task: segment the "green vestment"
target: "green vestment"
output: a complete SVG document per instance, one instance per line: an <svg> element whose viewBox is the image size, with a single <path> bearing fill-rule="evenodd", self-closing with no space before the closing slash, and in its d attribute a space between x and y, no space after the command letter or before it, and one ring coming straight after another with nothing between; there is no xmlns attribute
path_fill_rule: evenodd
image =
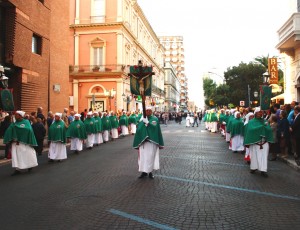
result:
<svg viewBox="0 0 300 230"><path fill-rule="evenodd" d="M16 121L15 123L11 123L9 127L7 129L4 135L4 138L3 143L5 144L10 142L13 141L19 142L28 145L33 146L37 146L37 144L35 136L32 128L29 121L25 119L20 120L22 121Z"/></svg>
<svg viewBox="0 0 300 230"><path fill-rule="evenodd" d="M86 139L87 137L86 131L84 123L80 120L74 120L69 126L66 133L66 137L69 138L73 138Z"/></svg>
<svg viewBox="0 0 300 230"><path fill-rule="evenodd" d="M103 131L102 120L99 116L95 116L94 119L95 120L96 132L98 133Z"/></svg>
<svg viewBox="0 0 300 230"><path fill-rule="evenodd" d="M84 122L85 127L87 135L92 134L93 134L97 133L95 123L95 121L93 117L89 117L85 119Z"/></svg>
<svg viewBox="0 0 300 230"><path fill-rule="evenodd" d="M264 141L273 143L274 142L273 133L271 128L269 124L266 124L266 121L262 118L253 118L245 125L244 140L244 145L249 145L257 143L262 143L262 139L264 138Z"/></svg>
<svg viewBox="0 0 300 230"><path fill-rule="evenodd" d="M111 124L111 128L113 129L114 128L118 128L119 127L119 123L117 117L115 116L111 116L109 117Z"/></svg>
<svg viewBox="0 0 300 230"><path fill-rule="evenodd" d="M49 128L48 133L48 141L58 142L65 143L66 143L66 129L64 121L60 120L58 121L54 121Z"/></svg>
<svg viewBox="0 0 300 230"><path fill-rule="evenodd" d="M135 114L131 114L131 115L128 120L128 121L129 124L134 123L132 124L137 124L137 116Z"/></svg>
<svg viewBox="0 0 300 230"><path fill-rule="evenodd" d="M241 118L234 118L231 122L230 131L229 129L231 136L232 137L239 135L245 136L244 135L244 123Z"/></svg>
<svg viewBox="0 0 300 230"><path fill-rule="evenodd" d="M160 126L158 118L154 116L151 116L147 118L149 122L147 126L146 126L144 122L140 122L137 127L137 130L135 136L134 135L133 147L137 149L145 141L149 141L155 144L159 145L160 149L164 147L164 143Z"/></svg>
<svg viewBox="0 0 300 230"><path fill-rule="evenodd" d="M103 131L106 130L110 131L111 129L111 123L109 117L105 116L103 116L102 119L102 123Z"/></svg>
<svg viewBox="0 0 300 230"><path fill-rule="evenodd" d="M120 127L121 125L128 126L128 119L127 115L122 115L121 117L120 115L119 122Z"/></svg>

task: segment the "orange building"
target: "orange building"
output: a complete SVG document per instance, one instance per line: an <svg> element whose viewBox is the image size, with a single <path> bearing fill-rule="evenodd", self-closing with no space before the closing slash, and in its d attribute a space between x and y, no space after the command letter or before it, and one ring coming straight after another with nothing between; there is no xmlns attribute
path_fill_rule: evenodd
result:
<svg viewBox="0 0 300 230"><path fill-rule="evenodd" d="M15 109L21 109L29 113L36 110L41 105L45 110L62 111L64 107L68 106L68 83L69 79L68 70L68 40L64 39L68 36L68 18L69 12L64 10L69 8L69 0L0 0L0 65L5 66L5 74L9 79L8 88L13 89L13 94Z"/></svg>
<svg viewBox="0 0 300 230"><path fill-rule="evenodd" d="M158 38L145 17L141 9L135 0L93 0L89 1L79 0L70 2L70 27L69 36L70 40L69 45L70 52L69 57L69 66L70 78L69 87L70 109L79 112L94 107L96 111L138 110L142 108L141 101L131 95L128 76L129 65L137 65L139 60L142 60L143 64L153 66L154 75L152 81L152 98L147 98L146 105L154 104L154 100L162 102L159 109L163 108L164 94L164 80L163 57L164 50L160 43Z"/></svg>

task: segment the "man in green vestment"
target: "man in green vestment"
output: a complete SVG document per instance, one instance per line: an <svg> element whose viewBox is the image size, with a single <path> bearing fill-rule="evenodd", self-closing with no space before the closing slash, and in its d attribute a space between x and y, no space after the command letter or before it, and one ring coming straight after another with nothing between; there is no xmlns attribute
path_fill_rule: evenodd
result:
<svg viewBox="0 0 300 230"><path fill-rule="evenodd" d="M119 119L119 124L121 128L121 135L124 136L128 135L129 134L128 127L128 118L126 114L126 111L123 111L122 114Z"/></svg>
<svg viewBox="0 0 300 230"><path fill-rule="evenodd" d="M256 169L260 171L262 176L267 177L267 168L269 149L269 144L274 142L272 130L270 126L263 118L263 111L258 106L254 112L254 118L248 122L248 123L245 127L244 145L249 148L250 156L251 160L250 167L250 173L255 173Z"/></svg>
<svg viewBox="0 0 300 230"><path fill-rule="evenodd" d="M244 123L241 117L241 115L239 111L236 111L234 116L236 117L233 119L232 120L230 128L231 140L231 150L235 153L239 152L244 151Z"/></svg>
<svg viewBox="0 0 300 230"><path fill-rule="evenodd" d="M114 112L111 112L111 115L109 117L111 124L111 134L112 140L117 139L119 135L118 132L119 123L117 118Z"/></svg>
<svg viewBox="0 0 300 230"><path fill-rule="evenodd" d="M130 126L130 132L133 136L136 132L137 118L137 115L133 112L132 112L128 120L128 122Z"/></svg>
<svg viewBox="0 0 300 230"><path fill-rule="evenodd" d="M53 123L51 125L48 132L49 153L48 155L49 159L49 162L53 162L56 160L59 162L64 159L67 159L66 142L66 127L65 122L61 119L62 115L62 113L55 113L54 119L55 119Z"/></svg>
<svg viewBox="0 0 300 230"><path fill-rule="evenodd" d="M85 126L83 122L82 122L80 118L82 116L79 114L75 114L74 117L74 121L70 123L70 124L67 130L66 135L67 138L71 139L70 150L75 150L75 153L78 154L83 148L83 143L84 141L87 137Z"/></svg>
<svg viewBox="0 0 300 230"><path fill-rule="evenodd" d="M12 143L11 152L12 158L12 166L15 170L12 176L20 174L22 169L26 169L30 172L32 168L38 165L37 160L36 153L33 146L37 146L36 138L35 138L33 130L28 120L24 119L25 111L16 111L15 116L16 122L10 124L4 135L3 144Z"/></svg>
<svg viewBox="0 0 300 230"><path fill-rule="evenodd" d="M94 143L97 147L98 145L103 143L103 137L102 133L103 131L102 120L99 115L99 112L95 111L94 113L94 117L95 123L96 133L94 134L95 138Z"/></svg>
<svg viewBox="0 0 300 230"><path fill-rule="evenodd" d="M102 119L103 133L103 139L104 143L108 142L109 140L109 133L111 129L111 123L109 117L108 117L106 112L104 112L103 115Z"/></svg>
<svg viewBox="0 0 300 230"><path fill-rule="evenodd" d="M142 121L138 124L136 133L134 137L133 147L139 150L138 164L139 166L139 172L142 172L139 178L143 178L149 175L149 178L154 179L152 171L159 169L159 149L162 149L164 147L164 143L160 126L159 121L157 117L152 115L152 111L151 107L146 107L146 118L142 118Z"/></svg>
<svg viewBox="0 0 300 230"><path fill-rule="evenodd" d="M87 113L87 117L84 121L84 123L87 135L86 142L86 146L88 149L92 149L94 144L95 138L95 134L97 133L96 129L95 120L92 116L93 115L93 111L92 113L91 111Z"/></svg>

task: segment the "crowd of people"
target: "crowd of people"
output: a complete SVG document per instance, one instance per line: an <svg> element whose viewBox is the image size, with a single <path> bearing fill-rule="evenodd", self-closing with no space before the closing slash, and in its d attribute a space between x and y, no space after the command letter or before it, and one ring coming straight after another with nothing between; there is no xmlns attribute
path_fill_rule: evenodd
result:
<svg viewBox="0 0 300 230"><path fill-rule="evenodd" d="M294 157L298 166L300 166L300 107L297 102L294 101L290 104L282 105L276 104L272 105L267 111L262 111L260 107L250 108L221 109L217 111L214 109L205 111L203 120L205 123L205 128L211 132L218 133L220 132L224 139L229 145L229 149L236 153L241 152L239 153L245 154L245 160L250 166L250 173L255 173L258 169L263 177L268 177L267 170L267 162L276 160L279 157L286 158L290 155Z"/></svg>
<svg viewBox="0 0 300 230"><path fill-rule="evenodd" d="M156 162L155 166L147 157L142 164L139 156L140 171L145 174L151 173L148 177L154 178L152 171L159 167L158 149L163 147L163 142L158 119L148 110L146 118L142 118L142 113L138 111L134 112L118 111L118 113L110 112L85 111L81 113L77 113L73 111L68 112L66 107L62 113L53 113L49 111L47 117L43 115L43 110L40 106L36 111L28 114L23 111L17 111L13 114L5 114L0 129L3 136L3 142L6 146L5 154L5 158L12 158L12 166L15 170L12 175L17 175L26 170L29 172L38 165L37 156L42 155L45 140L47 140L49 148L48 153L48 162L58 162L67 159L67 154L66 143L70 142L70 150L77 154L85 148L90 149L103 143L106 143L128 135L135 135L136 131L140 133L139 137L145 137L140 142L135 140L134 148L140 149L143 145L143 151L152 152ZM150 143L160 148L149 147ZM141 126L137 126L140 122ZM146 144L143 142L150 142Z"/></svg>

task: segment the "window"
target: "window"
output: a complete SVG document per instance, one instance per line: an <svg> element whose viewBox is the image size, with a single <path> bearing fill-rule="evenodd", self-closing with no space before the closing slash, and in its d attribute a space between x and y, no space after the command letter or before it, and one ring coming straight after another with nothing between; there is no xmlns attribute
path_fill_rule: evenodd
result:
<svg viewBox="0 0 300 230"><path fill-rule="evenodd" d="M105 22L105 0L94 0L93 11L92 19L92 23L101 23Z"/></svg>
<svg viewBox="0 0 300 230"><path fill-rule="evenodd" d="M96 47L98 48L93 48L94 52L94 58L93 62L95 62L92 64L99 66L103 65L103 47Z"/></svg>
<svg viewBox="0 0 300 230"><path fill-rule="evenodd" d="M39 36L35 34L33 34L32 39L32 53L35 53L41 55L42 51L42 38Z"/></svg>

